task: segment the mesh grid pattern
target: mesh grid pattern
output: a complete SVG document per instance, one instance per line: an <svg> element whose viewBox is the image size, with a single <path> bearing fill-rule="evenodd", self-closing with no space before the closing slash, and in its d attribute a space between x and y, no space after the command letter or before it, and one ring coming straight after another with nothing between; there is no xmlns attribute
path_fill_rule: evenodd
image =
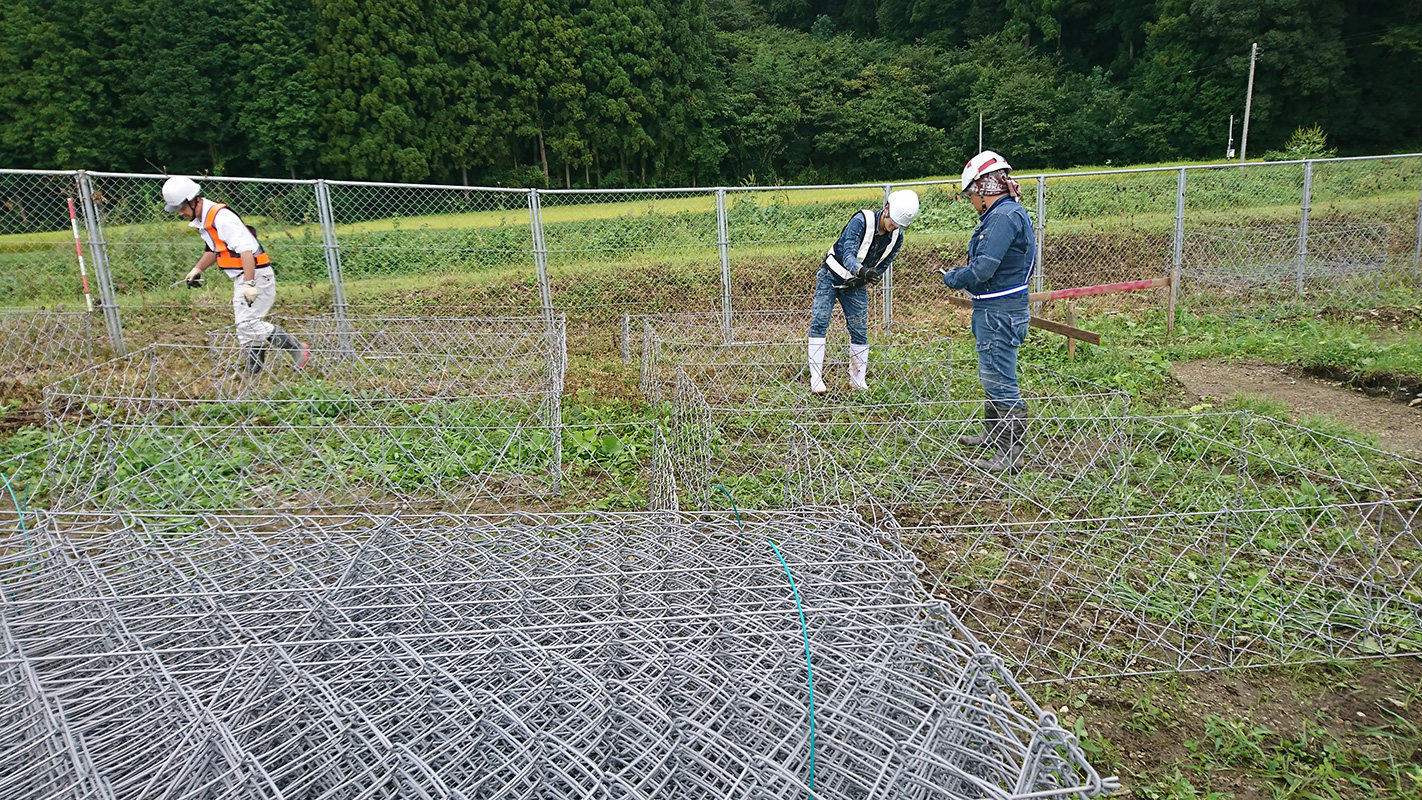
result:
<svg viewBox="0 0 1422 800"><path fill-rule="evenodd" d="M6 541L0 575L12 612L3 617L4 752L23 752L40 762L7 777L11 797L44 797L97 784L125 797L162 785L165 796L760 797L1046 797L1089 797L1115 787L1088 766L1076 741L1030 699L999 661L919 586L912 557L842 512L808 510L749 522L659 514L559 517L255 518L136 520L47 517L26 542ZM814 706L809 701L806 646L813 669ZM802 636L795 592L808 624Z"/></svg>
<svg viewBox="0 0 1422 800"><path fill-rule="evenodd" d="M528 191L524 190L329 182L334 237L340 250L342 275L350 284L349 301L358 312L369 316L397 313L464 316L504 309L539 309L539 286L534 264Z"/></svg>
<svg viewBox="0 0 1422 800"><path fill-rule="evenodd" d="M231 286L219 271L210 271L201 290L188 289L179 280L192 268L205 248L198 232L174 214L164 211L161 190L164 176L92 175L94 204L102 228L106 257L116 298L121 305L139 302L161 305L184 305L194 301L194 293L219 306L230 303ZM319 304L330 291L316 195L311 181L241 180L210 177L199 179L203 198L225 203L255 229L262 246L272 258L282 303Z"/></svg>
<svg viewBox="0 0 1422 800"><path fill-rule="evenodd" d="M19 307L43 305L57 311L62 306L83 308L85 302L69 211L69 202L74 200L76 216L83 214L74 173L61 173L0 171L0 307ZM86 266L93 282L92 260L86 252ZM81 215L80 232L82 242L88 242Z"/></svg>
<svg viewBox="0 0 1422 800"><path fill-rule="evenodd" d="M295 316L353 310L361 316L458 316L566 312L577 354L614 353L628 341L617 332L626 315L735 313L810 307L817 265L850 216L861 208L879 208L892 185L646 190L539 190L205 177L204 195L228 202L256 227L278 266L278 312ZM1192 244L1223 229L1250 231L1308 223L1311 252L1346 246L1332 231L1387 223L1387 230L1367 229L1369 255L1380 249L1390 269L1372 286L1319 284L1313 295L1327 305L1409 304L1419 285L1417 218L1422 158L1398 157L1033 176L1021 175L1022 198L1042 242L1033 290L1058 289L1161 277L1171 272L1182 249L1195 271L1229 269L1227 264L1201 263L1206 251ZM15 269L0 270L0 305L79 302L63 200L78 191L86 224L81 226L99 291L118 305L104 310L117 352L122 338L120 310L147 330L154 309L183 308L219 325L229 300L225 281L213 280L196 293L173 285L201 252L192 231L161 209L160 176L10 171L0 172L0 253ZM923 203L891 273L870 291L870 324L887 331L931 323L954 312L935 270L960 264L978 218L953 181L912 183ZM1080 298L1085 309L1160 305L1168 294L1160 290ZM1200 281L1182 287L1184 302L1214 303L1219 292ZM1065 302L1040 305L1036 313L1060 320ZM1256 301L1269 312L1276 299L1261 295ZM1240 294L1235 303L1257 302Z"/></svg>

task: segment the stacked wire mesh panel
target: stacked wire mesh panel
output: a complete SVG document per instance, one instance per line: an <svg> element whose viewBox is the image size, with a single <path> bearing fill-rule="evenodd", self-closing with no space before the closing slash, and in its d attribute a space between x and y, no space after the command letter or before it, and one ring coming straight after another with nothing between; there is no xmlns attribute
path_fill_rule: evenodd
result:
<svg viewBox="0 0 1422 800"><path fill-rule="evenodd" d="M954 362L950 341L902 338L871 348L867 392L848 389L848 348L831 342L824 372L831 391L824 396L811 395L806 385L804 341L744 341L713 345L663 323L643 365L643 379L657 395L673 400L673 451L683 507L724 507L727 490L749 507L780 507L810 504L849 506L871 515L884 512L966 518L1035 518L1052 514L1051 506L1067 502L1081 506L1099 487L1081 482L1082 473L1119 470L1121 427L1127 408L1128 395L1041 367L1022 364L1021 386L1033 412L1028 431L1040 444L1029 456L1033 466L1025 482L990 473L975 462L985 455L957 446L957 437L976 431L984 404L974 364Z"/></svg>
<svg viewBox="0 0 1422 800"><path fill-rule="evenodd" d="M1076 740L1027 696L1008 669L919 584L913 554L843 511L809 509L746 519L655 512L532 516L38 515L1 543L0 793L9 798L244 797L685 798L1037 798L1094 796L1115 787L1089 766Z"/></svg>
<svg viewBox="0 0 1422 800"><path fill-rule="evenodd" d="M218 335L210 346L153 345L46 386L50 458L38 487L52 508L311 509L424 505L439 509L498 510L563 494L560 406L563 366L561 325L534 318L521 322L425 325L415 321L393 329L377 322L345 324L339 332L316 338L310 361L299 371L278 350L259 374L246 370L247 350Z"/></svg>

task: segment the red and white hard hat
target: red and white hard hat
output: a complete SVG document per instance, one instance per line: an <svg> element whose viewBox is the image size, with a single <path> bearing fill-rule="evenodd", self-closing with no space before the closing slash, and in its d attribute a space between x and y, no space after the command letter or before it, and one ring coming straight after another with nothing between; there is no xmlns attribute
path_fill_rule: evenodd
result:
<svg viewBox="0 0 1422 800"><path fill-rule="evenodd" d="M1003 157L991 150L986 150L971 158L964 167L961 178L960 190L967 191L972 183L985 174L1002 170L1011 170L1012 168Z"/></svg>

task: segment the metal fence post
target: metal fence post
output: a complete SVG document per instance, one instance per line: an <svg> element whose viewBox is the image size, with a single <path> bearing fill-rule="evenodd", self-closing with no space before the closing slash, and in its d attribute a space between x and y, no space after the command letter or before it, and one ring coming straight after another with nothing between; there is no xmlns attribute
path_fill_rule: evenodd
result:
<svg viewBox="0 0 1422 800"><path fill-rule="evenodd" d="M126 355L120 312L116 300L107 254L107 246L103 236L102 222L93 199L93 190L88 174L83 170L76 172L76 182L85 219L86 232L89 240L90 258L94 268L100 295L100 300L112 348L116 356Z"/></svg>
<svg viewBox="0 0 1422 800"><path fill-rule="evenodd" d="M554 308L547 266L546 251L541 220L541 210L539 194L537 188L530 188L528 197L532 248L539 287L541 310L551 339L553 335L553 326Z"/></svg>
<svg viewBox="0 0 1422 800"><path fill-rule="evenodd" d="M329 185L322 179L318 179L314 186L317 202L318 218L322 236L322 244L332 295L332 301L338 345L342 351L351 351L351 332L348 313L348 302L345 291L339 245L334 222L334 214L330 199Z"/></svg>
<svg viewBox="0 0 1422 800"><path fill-rule="evenodd" d="M557 344L561 340L566 347L565 339L560 335L558 319L554 309L547 266L546 250L541 219L540 197L537 188L530 188L528 198L532 249L539 286L541 308L548 342ZM555 409L550 408L550 456L549 468L552 491L555 495L561 492L562 452L561 411L560 405ZM551 418L556 413L558 420Z"/></svg>
<svg viewBox="0 0 1422 800"><path fill-rule="evenodd" d="M892 266L882 278L882 313L883 323L886 335L892 336L893 312L893 271ZM887 184L883 185L883 202L886 207L892 190L892 185ZM867 230L866 234L872 237L874 232Z"/></svg>
<svg viewBox="0 0 1422 800"><path fill-rule="evenodd" d="M716 190L717 236L717 243L721 268L722 297L721 302L723 340L727 345L733 341L731 281L729 253L728 221L725 190L722 186Z"/></svg>
<svg viewBox="0 0 1422 800"><path fill-rule="evenodd" d="M1183 256L1184 220L1187 172L1183 167L1178 171L1172 262L1167 304L1167 335L1173 335L1176 308Z"/></svg>
<svg viewBox="0 0 1422 800"><path fill-rule="evenodd" d="M631 364L630 323L630 314L622 313L620 321L620 349L622 362L625 364Z"/></svg>
<svg viewBox="0 0 1422 800"><path fill-rule="evenodd" d="M1416 272L1422 264L1422 191L1419 191L1419 197L1418 208L1412 265Z"/></svg>
<svg viewBox="0 0 1422 800"><path fill-rule="evenodd" d="M1299 297L1303 297L1305 268L1308 251L1307 246L1313 164L1313 160L1304 160L1304 173L1296 261L1296 292Z"/></svg>
<svg viewBox="0 0 1422 800"><path fill-rule="evenodd" d="M1045 274L1043 260L1047 220L1045 198L1045 176L1039 176L1036 180L1037 185L1036 200L1036 226L1035 230L1034 257L1035 267L1032 273L1032 288L1028 291L1039 292L1044 290L1045 282ZM1033 304L1033 311L1039 311L1041 306L1040 302Z"/></svg>

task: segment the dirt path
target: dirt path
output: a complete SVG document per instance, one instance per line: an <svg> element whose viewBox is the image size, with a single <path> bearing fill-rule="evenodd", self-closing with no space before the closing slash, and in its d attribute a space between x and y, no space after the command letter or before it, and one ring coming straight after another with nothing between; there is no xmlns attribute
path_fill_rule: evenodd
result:
<svg viewBox="0 0 1422 800"><path fill-rule="evenodd" d="M1289 368L1255 362L1235 363L1199 361L1175 364L1170 372L1184 386L1190 400L1223 401L1239 394L1258 397L1286 405L1295 421L1308 416L1330 417L1351 428L1376 435L1382 448L1416 458L1422 458L1422 403L1414 407L1383 397L1373 397L1338 383L1310 377Z"/></svg>

